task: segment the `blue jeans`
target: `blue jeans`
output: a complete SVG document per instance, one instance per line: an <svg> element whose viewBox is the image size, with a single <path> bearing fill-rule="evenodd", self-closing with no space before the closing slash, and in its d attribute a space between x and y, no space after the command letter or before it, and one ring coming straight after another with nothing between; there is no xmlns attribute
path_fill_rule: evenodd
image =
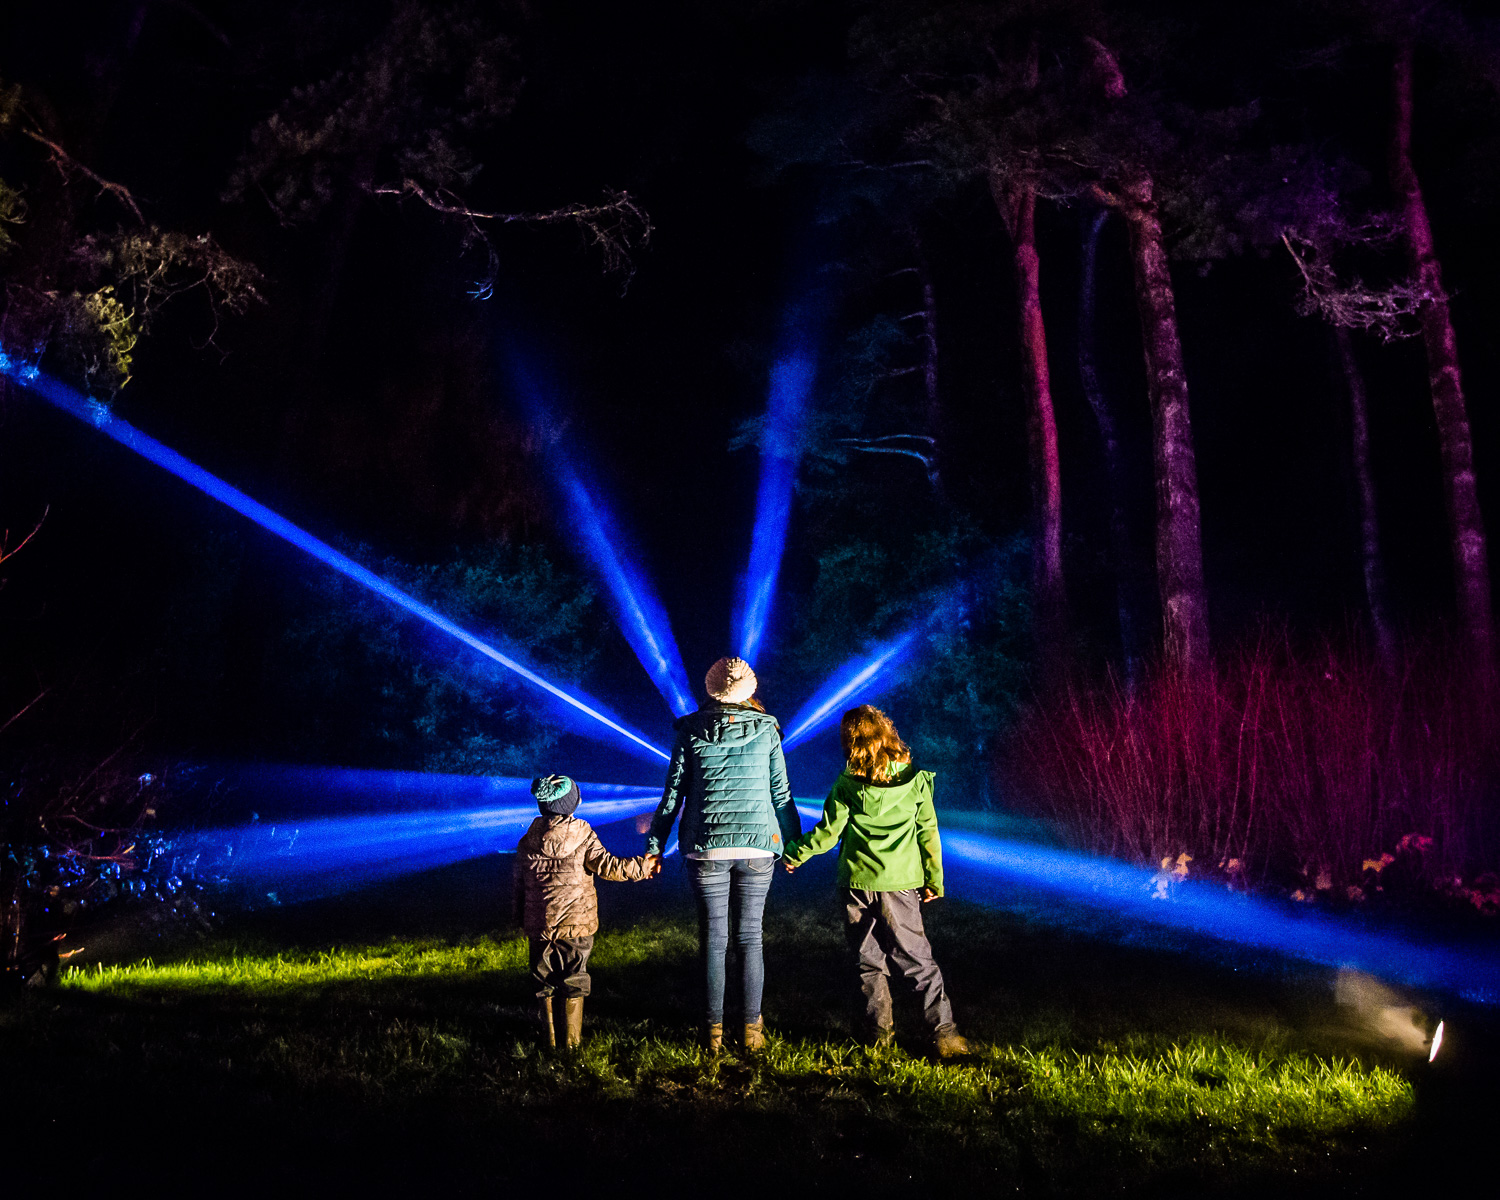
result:
<svg viewBox="0 0 1500 1200"><path fill-rule="evenodd" d="M771 857L709 861L687 860L687 869L698 910L700 959L704 969L706 996L705 1021L720 1024L723 1018L727 952L732 912L735 940L742 954L743 1019L751 1024L760 1018L764 979L763 941L763 912L776 860Z"/></svg>

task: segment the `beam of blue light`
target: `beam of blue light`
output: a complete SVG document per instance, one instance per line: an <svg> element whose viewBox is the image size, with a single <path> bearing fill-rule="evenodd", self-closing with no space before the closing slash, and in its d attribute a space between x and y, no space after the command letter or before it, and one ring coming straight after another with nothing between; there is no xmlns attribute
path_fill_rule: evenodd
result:
<svg viewBox="0 0 1500 1200"><path fill-rule="evenodd" d="M697 708L667 613L643 569L622 549L627 544L617 524L598 497L598 488L589 489L560 441L552 441L546 448L549 468L568 513L570 530L578 536L583 552L604 585L618 626L670 709L679 717ZM545 391L531 359L512 344L507 344L504 359L512 387L534 421L546 426L555 425L555 417L545 399Z"/></svg>
<svg viewBox="0 0 1500 1200"><path fill-rule="evenodd" d="M558 686L473 633L467 631L409 593L377 575L211 473L114 415L107 407L0 351L0 373L13 378L48 402L79 419L341 573L516 674L531 685L618 735L631 750L669 761L669 754L603 711L598 702Z"/></svg>
<svg viewBox="0 0 1500 1200"><path fill-rule="evenodd" d="M1030 898L1040 891L1105 910L1110 914L1337 968L1353 968L1397 983L1444 992L1487 1005L1500 1004L1500 955L1492 948L1420 943L1394 933L1367 929L1361 922L1293 908L1291 903L1234 893L1217 884L1169 878L1166 874L1112 860L952 827L940 814L941 837L949 894L994 907L1007 906L1002 885L1020 885ZM796 807L805 818L821 818L822 804L799 797Z"/></svg>
<svg viewBox="0 0 1500 1200"><path fill-rule="evenodd" d="M654 593L639 567L620 553L621 537L574 470L565 463L553 464L571 519L571 529L580 537L582 546L606 587L616 621L639 660L675 715L682 716L696 709L687 675L664 606Z"/></svg>
<svg viewBox="0 0 1500 1200"><path fill-rule="evenodd" d="M531 805L531 778L358 768L254 763L196 767L193 772L236 808L274 817L323 815L465 808L482 809ZM660 794L660 788L579 781L586 804Z"/></svg>
<svg viewBox="0 0 1500 1200"><path fill-rule="evenodd" d="M797 432L816 377L816 358L808 349L798 348L777 361L771 369L767 412L761 451L761 468L756 513L747 568L740 581L733 628L739 656L754 664L759 654L769 625L790 521L797 463Z"/></svg>
<svg viewBox="0 0 1500 1200"><path fill-rule="evenodd" d="M444 866L492 853L510 851L539 813L534 803L518 805L278 821L186 832L173 838L170 852L176 873L212 881L232 892L284 902L334 894L403 875ZM621 822L654 808L660 800L659 788L615 788L612 799L590 800L594 785L583 785L587 790L578 814L598 827Z"/></svg>
<svg viewBox="0 0 1500 1200"><path fill-rule="evenodd" d="M788 751L820 731L841 715L852 696L874 699L899 677L900 670L912 657L925 630L924 625L878 645L840 667L789 722L783 748Z"/></svg>
<svg viewBox="0 0 1500 1200"><path fill-rule="evenodd" d="M960 589L955 589L934 600L921 621L895 637L873 645L838 668L788 723L783 746L788 751L830 725L851 702L862 703L875 699L901 681L905 668L917 657L935 629L961 619L966 611Z"/></svg>

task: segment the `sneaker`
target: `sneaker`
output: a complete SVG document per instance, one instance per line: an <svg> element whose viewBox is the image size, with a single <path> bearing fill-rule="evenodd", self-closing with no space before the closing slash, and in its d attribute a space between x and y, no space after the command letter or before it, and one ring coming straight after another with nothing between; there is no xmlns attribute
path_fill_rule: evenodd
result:
<svg viewBox="0 0 1500 1200"><path fill-rule="evenodd" d="M875 1027L868 1037L866 1043L871 1049L887 1049L895 1045L895 1028L889 1024Z"/></svg>

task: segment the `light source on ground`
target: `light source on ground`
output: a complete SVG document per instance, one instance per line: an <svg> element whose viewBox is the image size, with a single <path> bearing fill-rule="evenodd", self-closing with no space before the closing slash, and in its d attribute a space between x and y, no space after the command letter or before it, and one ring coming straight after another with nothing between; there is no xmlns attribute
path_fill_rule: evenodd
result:
<svg viewBox="0 0 1500 1200"><path fill-rule="evenodd" d="M351 579L492 660L575 713L595 723L580 726L585 731L609 730L628 750L668 761L667 753L605 711L597 701L556 684L482 638L466 630L409 593L377 575L298 526L113 414L107 407L0 351L0 373L15 379L48 402L93 427Z"/></svg>

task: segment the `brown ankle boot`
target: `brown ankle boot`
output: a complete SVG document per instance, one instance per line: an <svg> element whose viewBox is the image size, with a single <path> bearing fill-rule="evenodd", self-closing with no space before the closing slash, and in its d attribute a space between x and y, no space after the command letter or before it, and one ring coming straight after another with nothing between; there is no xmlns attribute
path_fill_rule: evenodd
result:
<svg viewBox="0 0 1500 1200"><path fill-rule="evenodd" d="M556 1037L552 996L548 996L539 998L539 1018L542 1026L544 1043L549 1048L556 1048Z"/></svg>
<svg viewBox="0 0 1500 1200"><path fill-rule="evenodd" d="M764 1048L765 1042L764 1022L762 1018L758 1018L752 1023L748 1022L744 1024L743 1047L746 1052L757 1052Z"/></svg>
<svg viewBox="0 0 1500 1200"><path fill-rule="evenodd" d="M570 1050L575 1049L581 1044L581 1035L583 1016L584 1000L583 996L570 996L565 999L566 1039L566 1048Z"/></svg>
<svg viewBox="0 0 1500 1200"><path fill-rule="evenodd" d="M970 1053L970 1048L965 1038L960 1035L953 1026L949 1026L938 1030L935 1035L934 1046L938 1058L945 1059L965 1056Z"/></svg>
<svg viewBox="0 0 1500 1200"><path fill-rule="evenodd" d="M705 1023L703 1037L704 1048L711 1054L717 1054L721 1052L723 1043L723 1026L721 1021L716 1023Z"/></svg>

